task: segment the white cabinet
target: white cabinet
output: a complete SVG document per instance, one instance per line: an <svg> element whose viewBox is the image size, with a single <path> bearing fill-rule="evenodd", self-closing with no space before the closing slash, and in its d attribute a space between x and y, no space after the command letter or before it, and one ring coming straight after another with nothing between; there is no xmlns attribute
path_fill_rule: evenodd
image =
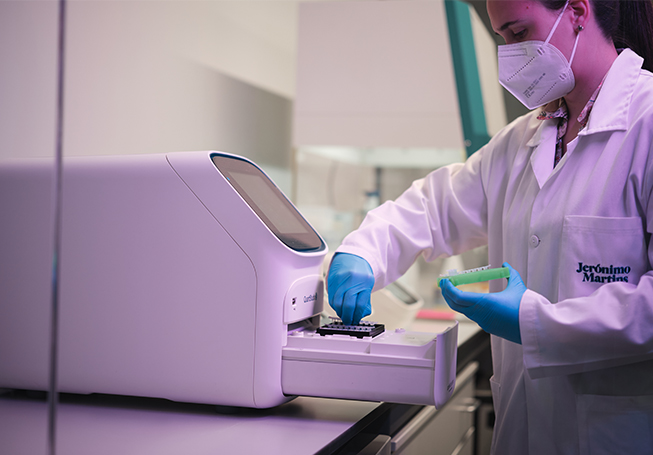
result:
<svg viewBox="0 0 653 455"><path fill-rule="evenodd" d="M423 409L405 425L403 429L392 438L391 445L391 453L398 455L420 455L427 454L450 455L469 455L473 454L475 434L474 419L477 403L475 397L475 375L479 365L475 362L471 362L457 377L456 388L453 396L445 406L438 410L430 406Z"/></svg>

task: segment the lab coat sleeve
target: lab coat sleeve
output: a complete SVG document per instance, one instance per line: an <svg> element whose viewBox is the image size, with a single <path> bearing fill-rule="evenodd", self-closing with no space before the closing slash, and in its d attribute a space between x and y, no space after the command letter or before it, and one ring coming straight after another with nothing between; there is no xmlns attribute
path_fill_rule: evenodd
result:
<svg viewBox="0 0 653 455"><path fill-rule="evenodd" d="M531 378L535 379L549 376L581 373L646 361L653 358L653 269L653 243L651 237L653 230L653 160L649 160L642 197L647 203L645 219L648 263L648 271L642 275L637 283L614 282L603 285L589 296L563 300L554 304L541 295L528 289L522 298L520 309L520 324L525 366ZM649 150L649 156L653 158L653 150Z"/></svg>
<svg viewBox="0 0 653 455"><path fill-rule="evenodd" d="M487 204L481 174L481 170L484 150L480 150L465 162L447 166L432 172L423 179L418 180L395 201L389 201L369 212L358 229L347 236L337 251L355 254L367 260L374 271L375 281L374 291L380 289L403 275L421 253L428 262L438 257L456 254L475 247L487 244Z"/></svg>

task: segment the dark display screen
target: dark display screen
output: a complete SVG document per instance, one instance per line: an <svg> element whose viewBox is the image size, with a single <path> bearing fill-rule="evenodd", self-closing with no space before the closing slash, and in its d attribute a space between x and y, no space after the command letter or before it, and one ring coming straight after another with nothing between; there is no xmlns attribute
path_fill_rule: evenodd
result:
<svg viewBox="0 0 653 455"><path fill-rule="evenodd" d="M214 154L212 159L217 168L252 209L266 225L284 244L293 249L301 251L320 250L324 248L323 242L314 230L278 188L259 168L247 161L236 157Z"/></svg>

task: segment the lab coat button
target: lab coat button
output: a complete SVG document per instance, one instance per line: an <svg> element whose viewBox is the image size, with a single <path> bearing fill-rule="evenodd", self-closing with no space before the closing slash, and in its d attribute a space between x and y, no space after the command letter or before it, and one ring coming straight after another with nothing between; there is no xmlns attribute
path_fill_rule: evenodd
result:
<svg viewBox="0 0 653 455"><path fill-rule="evenodd" d="M534 248L535 248L540 244L540 240L538 236L536 235L532 235L530 238L530 245Z"/></svg>

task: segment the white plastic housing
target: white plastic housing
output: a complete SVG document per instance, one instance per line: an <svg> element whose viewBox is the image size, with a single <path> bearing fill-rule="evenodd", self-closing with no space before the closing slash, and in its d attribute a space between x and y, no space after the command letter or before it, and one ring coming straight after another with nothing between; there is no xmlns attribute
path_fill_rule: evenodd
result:
<svg viewBox="0 0 653 455"><path fill-rule="evenodd" d="M313 252L292 251L265 226L213 164L210 151L153 155L66 158L64 163L63 228L60 277L60 326L59 389L63 392L94 392L168 398L172 400L267 408L288 400L281 388L281 350L287 334L284 300L318 294L320 298L302 308L302 317L320 313L323 285L319 269L327 249ZM50 284L52 257L51 188L52 162L17 162L0 169L0 264L0 387L47 390Z"/></svg>
<svg viewBox="0 0 653 455"><path fill-rule="evenodd" d="M275 406L298 394L370 400L442 403L453 388L456 347L455 330L419 346L408 336L378 337L369 343L345 339L345 346L371 345L369 353L344 351L327 337L311 341L310 349L298 353L296 325L305 325L323 310L324 290L321 267L327 248L316 233L316 248L306 251L290 248L275 235L212 162L212 154L243 159L218 152L187 152L171 154L65 158L63 178L63 234L59 261L59 392L100 393L166 398L179 401L264 408ZM0 163L0 388L47 390L53 241L52 186L52 160ZM359 374L371 381L367 385L345 381ZM399 383L406 381L414 390L398 393ZM289 215L301 217L291 205ZM323 361L325 354L336 360Z"/></svg>
<svg viewBox="0 0 653 455"><path fill-rule="evenodd" d="M441 406L451 397L455 384L458 321L453 326L437 336L431 333L408 332L402 329L386 332L373 338L357 338L346 335L330 335L322 336L312 331L294 332L288 339L288 344L283 350L282 385L284 392L289 394L377 401L384 401Z"/></svg>

